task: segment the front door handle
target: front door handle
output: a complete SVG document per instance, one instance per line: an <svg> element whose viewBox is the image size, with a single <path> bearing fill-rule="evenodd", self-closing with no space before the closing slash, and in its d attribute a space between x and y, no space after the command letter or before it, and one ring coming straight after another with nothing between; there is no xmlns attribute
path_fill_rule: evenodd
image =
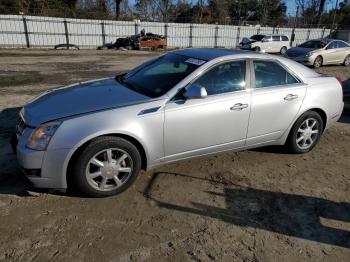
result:
<svg viewBox="0 0 350 262"><path fill-rule="evenodd" d="M236 103L238 104L236 104L229 109L231 110L240 111L248 107L248 104Z"/></svg>
<svg viewBox="0 0 350 262"><path fill-rule="evenodd" d="M289 101L291 101L298 98L298 95L292 94L288 94L285 98L284 96L284 100Z"/></svg>

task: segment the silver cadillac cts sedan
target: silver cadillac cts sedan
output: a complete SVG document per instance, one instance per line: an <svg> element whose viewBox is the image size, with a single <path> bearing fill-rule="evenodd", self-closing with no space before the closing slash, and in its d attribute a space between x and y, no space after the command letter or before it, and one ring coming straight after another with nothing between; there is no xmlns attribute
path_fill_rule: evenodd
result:
<svg viewBox="0 0 350 262"><path fill-rule="evenodd" d="M218 49L186 49L166 53L137 67L126 74L111 78L90 81L47 91L22 108L12 142L18 158L19 164L30 181L37 187L62 189L73 187L90 196L96 197L114 195L128 188L136 179L141 169L147 170L164 163L232 150L236 151L270 145L284 145L291 153L306 153L314 148L323 132L339 119L343 108L343 93L341 83L335 78L319 74L300 64L286 58L253 52Z"/></svg>

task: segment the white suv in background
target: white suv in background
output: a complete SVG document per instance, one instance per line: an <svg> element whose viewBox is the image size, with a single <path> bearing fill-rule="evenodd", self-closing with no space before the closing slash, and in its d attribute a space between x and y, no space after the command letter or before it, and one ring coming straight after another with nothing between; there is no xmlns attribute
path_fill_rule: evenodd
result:
<svg viewBox="0 0 350 262"><path fill-rule="evenodd" d="M240 43L240 47L241 49L258 51L259 52L274 53L278 53L285 54L288 48L290 48L290 44L289 39L286 35L265 35L257 34L259 35L254 35L248 39L246 38Z"/></svg>

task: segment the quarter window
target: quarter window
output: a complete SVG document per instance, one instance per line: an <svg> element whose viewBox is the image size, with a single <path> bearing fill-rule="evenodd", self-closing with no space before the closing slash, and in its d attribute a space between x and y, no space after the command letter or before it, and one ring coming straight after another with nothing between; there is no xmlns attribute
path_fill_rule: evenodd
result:
<svg viewBox="0 0 350 262"><path fill-rule="evenodd" d="M255 84L256 88L263 88L284 85L288 85L297 83L301 83L298 79L291 74L278 63L273 61L254 61L255 80Z"/></svg>
<svg viewBox="0 0 350 262"><path fill-rule="evenodd" d="M245 89L246 62L244 60L240 61L234 61L218 65L208 71L202 76L193 83L195 83L200 85L206 88L208 95L213 95L237 91Z"/></svg>

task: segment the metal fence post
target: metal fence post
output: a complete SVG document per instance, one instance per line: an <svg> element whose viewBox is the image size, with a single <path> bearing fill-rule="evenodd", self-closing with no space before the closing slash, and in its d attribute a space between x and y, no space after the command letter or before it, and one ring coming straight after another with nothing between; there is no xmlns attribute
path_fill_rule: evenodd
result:
<svg viewBox="0 0 350 262"><path fill-rule="evenodd" d="M240 31L240 27L237 28L236 41L236 47L239 47Z"/></svg>
<svg viewBox="0 0 350 262"><path fill-rule="evenodd" d="M189 37L189 47L192 47L193 45L193 26L194 25L190 24L190 30L189 34L190 32Z"/></svg>
<svg viewBox="0 0 350 262"><path fill-rule="evenodd" d="M168 37L168 25L167 22L164 26L164 36L166 40Z"/></svg>
<svg viewBox="0 0 350 262"><path fill-rule="evenodd" d="M67 47L65 48L69 49L69 34L68 30L67 21L65 20L63 21L64 25L65 33L66 41L66 45Z"/></svg>
<svg viewBox="0 0 350 262"><path fill-rule="evenodd" d="M279 34L279 29L277 25L275 32L276 30L276 34Z"/></svg>
<svg viewBox="0 0 350 262"><path fill-rule="evenodd" d="M29 48L30 48L29 32L28 31L27 20L25 16L23 16L22 19L23 21L24 31L26 42L26 47Z"/></svg>
<svg viewBox="0 0 350 262"><path fill-rule="evenodd" d="M138 35L139 31L139 26L137 21L135 21L135 35Z"/></svg>
<svg viewBox="0 0 350 262"><path fill-rule="evenodd" d="M273 26L272 34L276 34L275 33L276 28L274 27Z"/></svg>
<svg viewBox="0 0 350 262"><path fill-rule="evenodd" d="M294 46L293 45L293 43L295 39L295 28L293 27L290 40L290 47Z"/></svg>
<svg viewBox="0 0 350 262"><path fill-rule="evenodd" d="M102 22L101 25L101 33L102 41L102 45L105 45L106 41L105 37L106 37L105 33L105 29L104 22Z"/></svg>
<svg viewBox="0 0 350 262"><path fill-rule="evenodd" d="M325 30L327 28L323 27L321 38L324 38Z"/></svg>
<svg viewBox="0 0 350 262"><path fill-rule="evenodd" d="M218 46L218 32L219 28L217 24L215 28L214 41L214 48L217 48Z"/></svg>
<svg viewBox="0 0 350 262"><path fill-rule="evenodd" d="M308 28L306 41L308 41L310 37L310 34L311 30L309 29Z"/></svg>

